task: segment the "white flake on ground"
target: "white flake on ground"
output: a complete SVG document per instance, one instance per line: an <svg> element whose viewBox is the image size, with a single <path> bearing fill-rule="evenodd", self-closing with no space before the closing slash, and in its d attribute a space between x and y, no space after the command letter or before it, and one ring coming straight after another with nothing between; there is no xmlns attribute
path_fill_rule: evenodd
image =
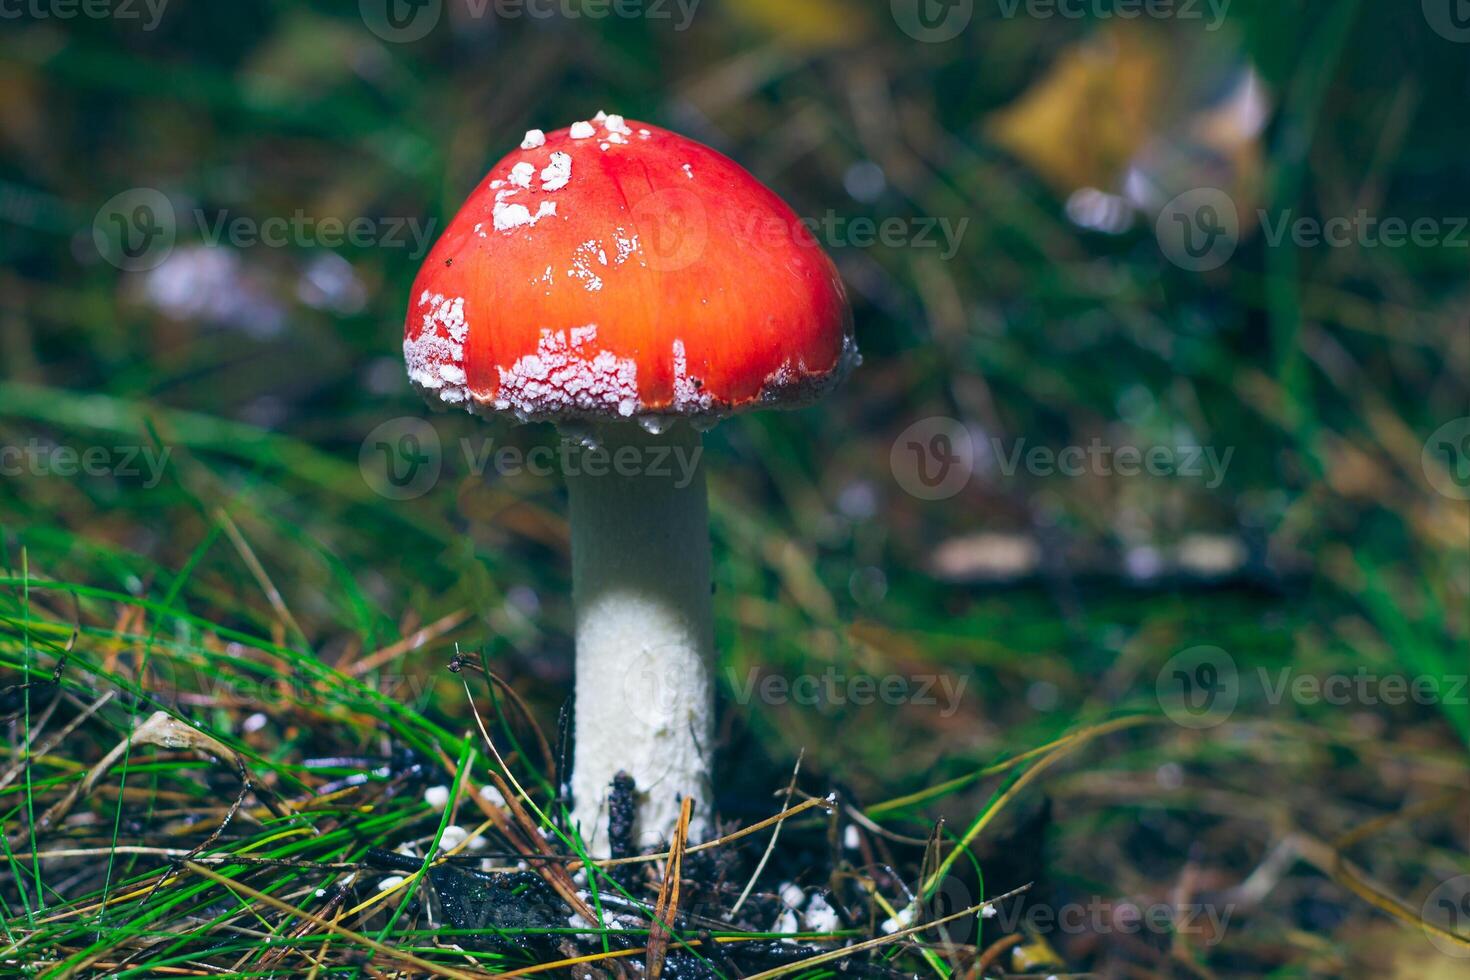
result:
<svg viewBox="0 0 1470 980"><path fill-rule="evenodd" d="M449 786L437 785L428 788L424 794L424 800L432 809L440 811L445 809L450 799L451 792Z"/></svg>
<svg viewBox="0 0 1470 980"><path fill-rule="evenodd" d="M835 932L842 927L841 919L836 911L822 894L815 894L811 898L803 918L806 930L810 932L823 933Z"/></svg>
<svg viewBox="0 0 1470 980"><path fill-rule="evenodd" d="M712 396L694 379L688 376L686 348L682 340L674 340L672 347L674 378L674 410L680 412L703 412L712 409Z"/></svg>
<svg viewBox="0 0 1470 980"><path fill-rule="evenodd" d="M880 926L880 930L886 935L890 935L912 925L916 914L915 906L911 904L897 912L895 916L886 919Z"/></svg>
<svg viewBox="0 0 1470 980"><path fill-rule="evenodd" d="M562 152L552 152L548 166L541 171L542 190L547 192L558 190L566 186L570 179L571 173L572 160L569 154Z"/></svg>
<svg viewBox="0 0 1470 980"><path fill-rule="evenodd" d="M496 409L513 411L528 416L542 416L576 412L602 414L612 412L625 417L632 416L639 408L636 362L628 358L619 358L609 351L595 349L597 325L591 324L566 331L542 330L536 352L522 357L509 368L499 368L500 387L495 400Z"/></svg>
<svg viewBox="0 0 1470 980"><path fill-rule="evenodd" d="M515 186L528 189L536 171L535 166L529 162L521 161L514 165L509 176L509 181Z"/></svg>
<svg viewBox="0 0 1470 980"><path fill-rule="evenodd" d="M543 131L539 129L531 129L526 132L524 139L521 144L521 148L526 150L533 149L543 146L546 141L545 135Z"/></svg>
<svg viewBox="0 0 1470 980"><path fill-rule="evenodd" d="M421 329L417 338L405 338L403 346L406 367L411 381L419 388L435 392L437 398L446 403L459 404L468 402L469 396L463 367L464 345L468 330L461 298L450 298L425 290L419 298L418 306L424 310Z"/></svg>
<svg viewBox="0 0 1470 980"><path fill-rule="evenodd" d="M574 140L586 139L591 138L596 135L596 130L588 121L578 121L571 126L569 132L570 138Z"/></svg>

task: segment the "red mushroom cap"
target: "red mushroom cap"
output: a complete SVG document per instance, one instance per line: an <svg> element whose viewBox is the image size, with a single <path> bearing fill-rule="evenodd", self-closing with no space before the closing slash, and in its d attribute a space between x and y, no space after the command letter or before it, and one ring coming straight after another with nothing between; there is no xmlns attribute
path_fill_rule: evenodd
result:
<svg viewBox="0 0 1470 980"><path fill-rule="evenodd" d="M599 113L596 119L545 135L533 129L520 148L499 162L473 192L433 248L415 280L405 331L405 356L411 380L432 403L484 412L511 412L523 419L565 419L689 417L706 423L750 406L805 404L838 380L856 360L845 291L831 259L788 206L740 166L708 147L665 130Z"/></svg>

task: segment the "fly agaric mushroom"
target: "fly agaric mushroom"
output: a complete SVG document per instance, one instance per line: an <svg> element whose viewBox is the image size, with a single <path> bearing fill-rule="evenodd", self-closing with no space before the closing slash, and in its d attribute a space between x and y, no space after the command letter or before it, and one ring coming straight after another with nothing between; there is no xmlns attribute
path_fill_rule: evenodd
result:
<svg viewBox="0 0 1470 980"><path fill-rule="evenodd" d="M599 465L568 466L576 643L575 748L572 777L573 819L594 856L608 852L607 801L613 777L625 770L637 786L638 833L643 841L670 837L685 796L696 800L690 835L697 840L711 830L709 760L713 730L711 570L705 480L699 461L701 432L729 414L761 407L798 406L819 397L857 362L845 292L834 265L804 225L778 197L732 160L677 134L603 113L550 134L530 130L519 148L494 166L446 228L416 276L403 349L411 381L434 406L553 423L606 454ZM692 464L683 471L666 462L671 452Z"/></svg>

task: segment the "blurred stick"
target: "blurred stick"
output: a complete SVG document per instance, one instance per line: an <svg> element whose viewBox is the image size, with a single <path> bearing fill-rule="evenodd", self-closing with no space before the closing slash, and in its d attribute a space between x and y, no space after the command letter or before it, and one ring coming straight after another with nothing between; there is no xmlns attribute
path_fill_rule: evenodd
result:
<svg viewBox="0 0 1470 980"><path fill-rule="evenodd" d="M219 874L191 860L183 865L188 870L226 888L292 916L297 917L388 957L433 975L449 977L455 980L482 980L493 975L478 971L471 973L452 968L444 964L431 962L385 944L254 889L238 881Z"/></svg>

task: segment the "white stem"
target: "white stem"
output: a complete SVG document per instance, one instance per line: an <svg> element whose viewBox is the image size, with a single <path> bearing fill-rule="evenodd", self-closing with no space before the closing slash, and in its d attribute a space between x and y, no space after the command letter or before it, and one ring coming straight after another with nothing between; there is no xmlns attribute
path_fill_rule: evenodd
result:
<svg viewBox="0 0 1470 980"><path fill-rule="evenodd" d="M619 770L633 776L638 792L637 843L649 845L670 839L684 796L695 800L690 839L701 840L709 830L713 639L708 511L699 433L682 423L655 437L630 424L604 426L600 438L602 453L576 455L568 465L576 634L575 754L572 775L573 815L593 857L608 855L608 787ZM602 473L592 471L600 456Z"/></svg>

